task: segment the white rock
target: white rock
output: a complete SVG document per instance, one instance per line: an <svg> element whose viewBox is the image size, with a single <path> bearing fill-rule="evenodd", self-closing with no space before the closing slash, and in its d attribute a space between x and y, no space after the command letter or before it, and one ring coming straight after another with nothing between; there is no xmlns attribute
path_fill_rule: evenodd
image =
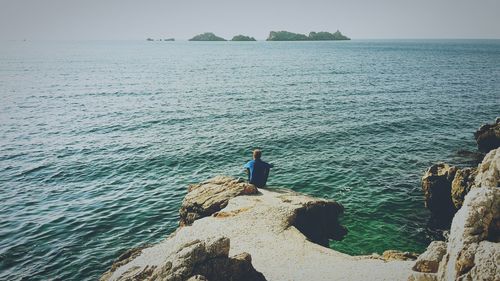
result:
<svg viewBox="0 0 500 281"><path fill-rule="evenodd" d="M492 150L486 155L481 164L478 165L478 172L475 179L475 186L478 187L488 186L491 187L500 187L500 148Z"/></svg>

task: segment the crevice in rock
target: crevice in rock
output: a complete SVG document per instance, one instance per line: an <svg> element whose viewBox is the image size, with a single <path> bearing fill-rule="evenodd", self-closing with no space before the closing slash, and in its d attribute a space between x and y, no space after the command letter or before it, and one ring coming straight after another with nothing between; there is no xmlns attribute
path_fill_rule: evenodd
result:
<svg viewBox="0 0 500 281"><path fill-rule="evenodd" d="M296 210L290 224L294 226L312 242L316 243L323 246L328 247L329 243L329 240L334 240L341 241L347 233L347 229L339 223L338 218L342 214L344 209L343 206L336 202L318 201L316 202L308 202L302 207Z"/></svg>

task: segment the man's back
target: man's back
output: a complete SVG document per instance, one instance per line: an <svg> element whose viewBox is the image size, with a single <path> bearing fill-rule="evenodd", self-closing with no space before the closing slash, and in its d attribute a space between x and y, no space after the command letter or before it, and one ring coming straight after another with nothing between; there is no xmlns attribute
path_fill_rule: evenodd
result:
<svg viewBox="0 0 500 281"><path fill-rule="evenodd" d="M270 169L274 166L259 159L254 159L245 164L244 168L248 169L249 177L249 182L260 188L265 186L266 184Z"/></svg>

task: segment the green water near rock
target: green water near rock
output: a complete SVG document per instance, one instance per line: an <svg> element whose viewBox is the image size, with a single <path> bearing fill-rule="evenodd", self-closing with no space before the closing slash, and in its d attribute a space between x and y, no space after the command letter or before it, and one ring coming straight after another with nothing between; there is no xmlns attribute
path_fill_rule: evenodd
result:
<svg viewBox="0 0 500 281"><path fill-rule="evenodd" d="M360 41L346 42L133 42L7 42L0 47L0 184L0 280L95 280L122 251L144 243L157 243L177 228L178 208L188 185L221 174L244 177L242 166L251 156L251 148L262 147L265 160L275 165L269 181L270 186L285 187L315 196L336 200L345 206L342 222L350 231L344 241L331 243L332 248L351 254L367 254L392 249L421 252L433 236L427 225L429 214L424 208L419 184L422 173L432 162L445 161L465 166L471 161L456 152L476 149L472 134L481 124L494 121L500 107L500 40L472 40Z"/></svg>

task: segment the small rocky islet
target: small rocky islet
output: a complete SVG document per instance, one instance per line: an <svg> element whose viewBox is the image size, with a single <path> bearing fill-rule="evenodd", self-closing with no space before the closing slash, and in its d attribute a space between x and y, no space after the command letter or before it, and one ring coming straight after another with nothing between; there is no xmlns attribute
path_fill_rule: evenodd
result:
<svg viewBox="0 0 500 281"><path fill-rule="evenodd" d="M448 196L442 206L452 206L457 209L451 216L451 226L446 241L432 241L424 253L419 254L389 250L380 255L352 256L328 248L328 240L342 240L349 231L338 221L345 208L338 202L316 198L284 189L260 189L239 179L219 175L202 183L190 185L180 208L179 228L160 243L129 250L118 258L100 280L209 280L214 281L233 280L385 280L432 281L457 280L500 280L500 148L492 146L476 168L461 171L445 164L431 167L422 179L426 203L428 207L439 205L439 199ZM462 188L454 195L441 191L443 185L447 191L455 180ZM496 135L500 122L497 118L495 124L487 126L486 134ZM481 141L478 140L479 150L483 151Z"/></svg>
<svg viewBox="0 0 500 281"><path fill-rule="evenodd" d="M234 36L231 40L232 41L255 41L257 40L253 37L251 37L243 35L238 35Z"/></svg>
<svg viewBox="0 0 500 281"><path fill-rule="evenodd" d="M344 35L338 30L334 33L324 32L310 32L308 36L304 34L288 32L289 31L271 31L266 41L326 41L345 40L349 40L351 39Z"/></svg>
<svg viewBox="0 0 500 281"><path fill-rule="evenodd" d="M201 34L195 36L188 40L191 41L227 41L227 40L221 37L217 36L214 33L208 32Z"/></svg>

